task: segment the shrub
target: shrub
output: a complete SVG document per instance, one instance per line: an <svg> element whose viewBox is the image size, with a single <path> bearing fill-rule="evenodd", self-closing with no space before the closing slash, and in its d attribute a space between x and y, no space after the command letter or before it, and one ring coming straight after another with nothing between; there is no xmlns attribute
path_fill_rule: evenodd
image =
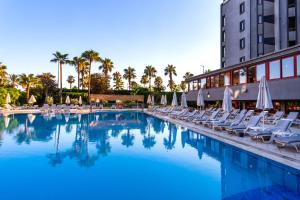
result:
<svg viewBox="0 0 300 200"><path fill-rule="evenodd" d="M52 106L54 102L53 97L50 96L46 97L45 102L45 103L51 106L51 104Z"/></svg>

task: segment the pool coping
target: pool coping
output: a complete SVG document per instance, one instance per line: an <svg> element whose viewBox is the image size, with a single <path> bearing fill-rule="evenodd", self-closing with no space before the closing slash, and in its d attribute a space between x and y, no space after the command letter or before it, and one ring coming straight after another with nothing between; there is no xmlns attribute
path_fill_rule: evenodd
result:
<svg viewBox="0 0 300 200"><path fill-rule="evenodd" d="M293 168L300 171L300 153L295 152L291 152L287 150L282 149L278 149L274 144L265 144L260 142L256 142L250 139L250 137L244 137L242 138L237 136L231 135L223 131L216 131L193 123L180 120L171 118L169 116L165 116L153 113L146 110L143 112L151 116L156 117L162 120L170 122L174 124L179 125L192 131L217 140L233 146L252 153L257 155L274 161L279 163ZM268 150L272 148L274 150Z"/></svg>

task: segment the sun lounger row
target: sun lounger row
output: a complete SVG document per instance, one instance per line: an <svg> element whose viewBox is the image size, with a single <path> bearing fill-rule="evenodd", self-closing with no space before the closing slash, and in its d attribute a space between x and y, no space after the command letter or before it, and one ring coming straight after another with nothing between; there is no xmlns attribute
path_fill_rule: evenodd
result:
<svg viewBox="0 0 300 200"><path fill-rule="evenodd" d="M297 152L300 152L299 144L300 146L300 131L294 133L291 129L291 125L298 122L298 112L291 112L284 118L284 112L279 111L272 115L269 115L268 112L264 111L255 114L253 110L235 110L229 113L221 110L222 109L195 110L191 111L188 108L174 107L161 108L155 107L150 111L157 114L169 116L171 118L188 122L210 128L216 131L225 131L231 134L241 136L250 136L254 140L260 140L265 143L276 143L278 147L293 146Z"/></svg>

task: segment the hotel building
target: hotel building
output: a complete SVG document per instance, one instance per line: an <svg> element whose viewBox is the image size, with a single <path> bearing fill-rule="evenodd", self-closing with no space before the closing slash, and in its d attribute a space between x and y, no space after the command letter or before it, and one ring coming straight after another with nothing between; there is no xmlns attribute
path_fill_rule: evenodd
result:
<svg viewBox="0 0 300 200"><path fill-rule="evenodd" d="M195 102L197 98L198 89L203 88L205 93L205 101L209 104L217 104L221 102L223 98L224 87L229 85L233 92L233 103L235 107L242 108L255 108L255 104L258 92L258 85L262 76L266 76L275 108L287 111L293 110L300 111L300 5L300 0L226 0L221 5L221 65L220 69L204 74L195 76L187 80L189 84L187 98L189 102Z"/></svg>

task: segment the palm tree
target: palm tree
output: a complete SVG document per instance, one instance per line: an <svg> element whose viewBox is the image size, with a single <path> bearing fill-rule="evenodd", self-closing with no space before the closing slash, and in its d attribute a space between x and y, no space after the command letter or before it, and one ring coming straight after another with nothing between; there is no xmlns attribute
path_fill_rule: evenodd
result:
<svg viewBox="0 0 300 200"><path fill-rule="evenodd" d="M99 53L93 50L88 50L82 53L82 57L86 59L89 63L88 76L88 94L89 104L90 102L91 86L91 70L92 64L93 62L97 62L101 61L101 57L100 57Z"/></svg>
<svg viewBox="0 0 300 200"><path fill-rule="evenodd" d="M42 85L44 89L45 97L46 98L48 97L48 93L50 88L54 88L55 86L55 76L50 73L41 73L43 74L36 76L40 79L41 85Z"/></svg>
<svg viewBox="0 0 300 200"><path fill-rule="evenodd" d="M191 72L186 72L184 76L183 77L184 80L188 79L194 76Z"/></svg>
<svg viewBox="0 0 300 200"><path fill-rule="evenodd" d="M19 77L19 84L25 89L26 93L27 102L29 99L30 93L30 89L33 87L35 87L39 85L40 85L40 79L37 77L36 77L32 74L27 75L23 73Z"/></svg>
<svg viewBox="0 0 300 200"><path fill-rule="evenodd" d="M69 63L68 56L68 54L63 54L57 51L58 52L53 53L54 58L51 60L49 61L51 62L58 63L58 83L60 83L60 103L62 103L62 68L63 64L65 64Z"/></svg>
<svg viewBox="0 0 300 200"><path fill-rule="evenodd" d="M0 62L0 85L2 86L6 84L7 80L7 78L8 74L6 70L7 70L7 67Z"/></svg>
<svg viewBox="0 0 300 200"><path fill-rule="evenodd" d="M122 80L122 76L120 72L115 72L114 74L113 72L114 87L116 90L122 90L124 86L124 84Z"/></svg>
<svg viewBox="0 0 300 200"><path fill-rule="evenodd" d="M169 83L168 85L171 91L173 91L175 89L174 84L175 86L173 79L173 75L177 76L176 67L173 65L169 65L165 68L164 73L165 71L165 76L169 76Z"/></svg>
<svg viewBox="0 0 300 200"><path fill-rule="evenodd" d="M112 61L110 59L106 58L102 61L102 64L99 68L99 70L102 70L102 72L107 78L109 74L112 70L114 66Z"/></svg>
<svg viewBox="0 0 300 200"><path fill-rule="evenodd" d="M16 88L18 81L18 75L14 74L9 75L10 77L10 85L14 88Z"/></svg>
<svg viewBox="0 0 300 200"><path fill-rule="evenodd" d="M160 92L164 90L165 88L163 85L163 79L159 76L157 77L156 77L154 81L155 89Z"/></svg>
<svg viewBox="0 0 300 200"><path fill-rule="evenodd" d="M192 73L188 72L187 71L183 77L184 80L182 82L181 80L180 87L181 88L184 93L187 87L187 81L186 80L194 76Z"/></svg>
<svg viewBox="0 0 300 200"><path fill-rule="evenodd" d="M152 65L148 65L148 67L147 65L144 71L144 74L148 77L149 81L149 88L151 91L151 79L156 77L157 70Z"/></svg>
<svg viewBox="0 0 300 200"><path fill-rule="evenodd" d="M148 82L149 84L149 81L148 76L144 74L141 78L140 83L143 84L144 88Z"/></svg>
<svg viewBox="0 0 300 200"><path fill-rule="evenodd" d="M70 85L70 89L72 89L72 85L75 81L75 80L74 76L70 75L69 75L67 79L67 81Z"/></svg>
<svg viewBox="0 0 300 200"><path fill-rule="evenodd" d="M87 68L88 68L89 63L82 57L75 57L70 61L70 65L74 66L77 73L78 91L80 87L80 75L81 75L83 79L83 77ZM83 85L82 83L81 85Z"/></svg>
<svg viewBox="0 0 300 200"><path fill-rule="evenodd" d="M131 90L132 86L132 80L136 78L136 71L133 67L132 69L130 66L126 69L124 69L124 73L123 78L126 80L128 80L128 89Z"/></svg>

